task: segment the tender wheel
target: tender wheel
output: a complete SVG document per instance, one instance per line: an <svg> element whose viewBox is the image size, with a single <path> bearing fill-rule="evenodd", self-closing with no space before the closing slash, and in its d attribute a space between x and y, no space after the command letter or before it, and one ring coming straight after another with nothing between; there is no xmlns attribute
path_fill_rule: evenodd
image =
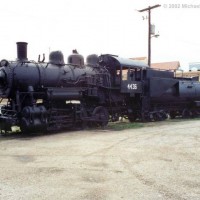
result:
<svg viewBox="0 0 200 200"><path fill-rule="evenodd" d="M149 112L143 112L141 116L142 123L143 122L148 122L152 121L153 117Z"/></svg>
<svg viewBox="0 0 200 200"><path fill-rule="evenodd" d="M162 119L162 117L159 112L155 112L157 113L153 113L153 117L154 121L161 121Z"/></svg>
<svg viewBox="0 0 200 200"><path fill-rule="evenodd" d="M200 116L200 112L197 110L192 110L192 117L194 117L195 118Z"/></svg>
<svg viewBox="0 0 200 200"><path fill-rule="evenodd" d="M93 120L94 120L94 124L97 126L105 127L108 123L109 119L109 114L106 108L102 106L99 106L95 108L92 114Z"/></svg>
<svg viewBox="0 0 200 200"><path fill-rule="evenodd" d="M175 119L176 115L177 114L173 111L172 110L169 114L169 115L171 119Z"/></svg>
<svg viewBox="0 0 200 200"><path fill-rule="evenodd" d="M85 109L81 109L80 116L81 121L81 125L82 129L83 129L87 128L88 122L86 119L88 117L87 112Z"/></svg>
<svg viewBox="0 0 200 200"><path fill-rule="evenodd" d="M128 118L130 122L135 122L137 118L135 115L128 115Z"/></svg>
<svg viewBox="0 0 200 200"><path fill-rule="evenodd" d="M161 121L162 119L162 121L167 119L168 117L167 113L164 111L160 111Z"/></svg>
<svg viewBox="0 0 200 200"><path fill-rule="evenodd" d="M192 116L192 112L188 109L184 109L182 113L182 118L186 118L185 119L193 117Z"/></svg>

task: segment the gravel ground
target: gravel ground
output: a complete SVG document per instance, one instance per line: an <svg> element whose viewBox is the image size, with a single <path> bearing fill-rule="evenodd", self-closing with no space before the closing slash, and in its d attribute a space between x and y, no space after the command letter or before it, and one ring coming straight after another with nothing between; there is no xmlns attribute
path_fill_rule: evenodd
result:
<svg viewBox="0 0 200 200"><path fill-rule="evenodd" d="M161 200L165 199L182 200L186 199L191 200L200 200L200 121L195 120L193 121L171 121L145 124L145 127L136 129L129 129L121 131L102 130L76 131L63 133L26 137L20 137L16 135L9 137L0 137L0 199L5 200L52 200L58 199L63 200L132 200L136 199L147 200Z"/></svg>

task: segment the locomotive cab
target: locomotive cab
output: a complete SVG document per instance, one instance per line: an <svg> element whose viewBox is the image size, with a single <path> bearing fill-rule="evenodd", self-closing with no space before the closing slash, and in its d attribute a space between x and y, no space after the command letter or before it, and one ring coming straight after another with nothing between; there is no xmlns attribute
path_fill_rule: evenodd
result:
<svg viewBox="0 0 200 200"><path fill-rule="evenodd" d="M126 59L111 55L104 55L100 56L100 63L107 67L107 68L110 72L112 77L112 86L116 88L119 88L121 93L127 93L131 94L132 97L136 93L142 93L142 89L143 71L145 69L149 66L144 63L138 62L137 62L130 59Z"/></svg>

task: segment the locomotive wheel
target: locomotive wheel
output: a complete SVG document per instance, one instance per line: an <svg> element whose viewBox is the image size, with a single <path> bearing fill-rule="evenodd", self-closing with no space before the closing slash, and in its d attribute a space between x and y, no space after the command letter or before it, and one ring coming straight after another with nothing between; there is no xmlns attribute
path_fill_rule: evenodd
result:
<svg viewBox="0 0 200 200"><path fill-rule="evenodd" d="M81 125L82 129L88 128L87 127L88 123L89 122L84 119L87 117L88 117L87 112L85 109L81 109L80 115L81 121Z"/></svg>
<svg viewBox="0 0 200 200"><path fill-rule="evenodd" d="M135 122L137 118L135 115L128 115L128 118L130 122Z"/></svg>
<svg viewBox="0 0 200 200"><path fill-rule="evenodd" d="M9 127L4 124L5 125L1 124L0 129L0 135L5 136L9 133L11 132L11 127Z"/></svg>
<svg viewBox="0 0 200 200"><path fill-rule="evenodd" d="M111 116L111 121L114 122L119 121L119 114L117 113L116 113Z"/></svg>
<svg viewBox="0 0 200 200"><path fill-rule="evenodd" d="M20 130L21 128L21 134L25 135L29 133L29 131L27 127L28 121L27 123L27 119L23 117L21 121ZM31 132L31 131L30 130L30 132Z"/></svg>
<svg viewBox="0 0 200 200"><path fill-rule="evenodd" d="M153 113L153 117L154 121L161 121L162 119L162 117L159 112L155 112L157 113Z"/></svg>
<svg viewBox="0 0 200 200"><path fill-rule="evenodd" d="M152 117L153 119L152 114L151 116L149 112L143 112L141 116L142 123L143 122L148 122L152 121Z"/></svg>
<svg viewBox="0 0 200 200"><path fill-rule="evenodd" d="M175 119L176 115L177 114L173 111L172 110L169 114L169 115L171 119Z"/></svg>
<svg viewBox="0 0 200 200"><path fill-rule="evenodd" d="M166 119L167 119L167 114L163 111L159 111L154 113L153 114L153 120L156 121L162 121Z"/></svg>
<svg viewBox="0 0 200 200"><path fill-rule="evenodd" d="M195 118L200 116L200 112L197 110L193 110L192 113L192 117L194 117Z"/></svg>
<svg viewBox="0 0 200 200"><path fill-rule="evenodd" d="M163 111L160 111L161 119L162 120L166 120L168 117L167 113Z"/></svg>
<svg viewBox="0 0 200 200"><path fill-rule="evenodd" d="M192 112L188 109L184 109L182 113L182 118L191 118L192 116Z"/></svg>
<svg viewBox="0 0 200 200"><path fill-rule="evenodd" d="M94 125L104 127L108 124L109 118L109 114L106 108L102 106L99 106L95 108L92 114L93 119L94 121Z"/></svg>
<svg viewBox="0 0 200 200"><path fill-rule="evenodd" d="M168 117L166 112L162 110L158 112L159 121L162 121L167 119Z"/></svg>

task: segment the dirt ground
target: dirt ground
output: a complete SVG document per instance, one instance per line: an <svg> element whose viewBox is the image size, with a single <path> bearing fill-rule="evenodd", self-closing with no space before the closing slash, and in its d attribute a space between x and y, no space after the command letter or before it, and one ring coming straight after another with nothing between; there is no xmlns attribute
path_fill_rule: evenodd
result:
<svg viewBox="0 0 200 200"><path fill-rule="evenodd" d="M145 124L142 128L119 131L104 130L74 131L63 133L26 137L20 137L16 135L9 137L0 137L0 199L5 200L53 200L57 199L62 200L139 200L163 200L167 199L180 200L200 200L200 120L188 121L171 121L156 123Z"/></svg>

